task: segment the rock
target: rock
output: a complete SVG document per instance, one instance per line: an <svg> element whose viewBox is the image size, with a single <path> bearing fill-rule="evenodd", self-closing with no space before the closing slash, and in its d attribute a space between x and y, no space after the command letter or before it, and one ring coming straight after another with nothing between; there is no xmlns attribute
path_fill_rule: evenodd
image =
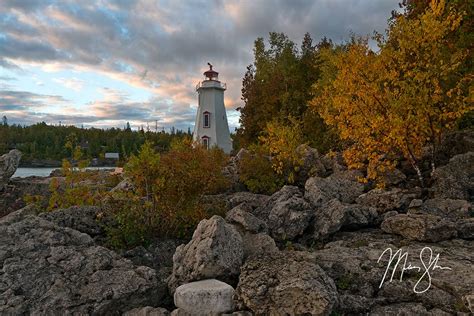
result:
<svg viewBox="0 0 474 316"><path fill-rule="evenodd" d="M378 215L375 208L356 204L346 204L342 203L336 199L333 199L319 208L316 212L314 223L314 239L323 239L343 228L352 230L366 227L374 224L377 219Z"/></svg>
<svg viewBox="0 0 474 316"><path fill-rule="evenodd" d="M327 154L321 158L321 162L322 162L327 172L331 173L335 173L342 172L346 170L348 170L341 152L333 152Z"/></svg>
<svg viewBox="0 0 474 316"><path fill-rule="evenodd" d="M207 220L202 220L198 225L193 235L192 239L188 244L179 246L176 251L173 257L173 273L168 283L171 294L181 284L204 279L214 278L226 281L237 276L242 264L244 254L242 242L242 238L236 229L231 225L226 223L222 217L216 215Z"/></svg>
<svg viewBox="0 0 474 316"><path fill-rule="evenodd" d="M452 132L446 135L438 147L436 151L436 163L439 165L444 165L448 163L450 158L456 155L463 154L474 150L474 132L471 130L461 130Z"/></svg>
<svg viewBox="0 0 474 316"><path fill-rule="evenodd" d="M301 158L303 163L298 172L296 179L296 183L303 185L309 177L314 176L318 176L322 177L326 175L327 172L325 167L320 158L320 156L317 150L308 146L309 145L302 144L297 147L296 151Z"/></svg>
<svg viewBox="0 0 474 316"><path fill-rule="evenodd" d="M136 267L129 261L120 257L112 251L94 244L90 236L75 230L58 226L51 222L36 216L24 214L19 211L10 214L0 220L0 264L2 268L0 275L0 314L32 314L36 315L53 314L108 314L121 313L136 307L158 304L166 292L166 285L158 281L154 270L146 267Z"/></svg>
<svg viewBox="0 0 474 316"><path fill-rule="evenodd" d="M470 294L472 295L466 295L464 298L465 303L467 307L471 313L474 313L474 294Z"/></svg>
<svg viewBox="0 0 474 316"><path fill-rule="evenodd" d="M427 214L439 216L443 218L449 219L453 221L470 218L473 211L472 205L470 202L463 200L446 199L440 198L436 198L427 200L421 203L418 202L410 204L408 211L409 214Z"/></svg>
<svg viewBox="0 0 474 316"><path fill-rule="evenodd" d="M408 239L415 240L432 242L436 242L449 239L456 237L456 233L455 224L440 217L431 215L399 214L400 215L393 216L389 218L382 223L382 229L388 233L392 233L399 234Z"/></svg>
<svg viewBox="0 0 474 316"><path fill-rule="evenodd" d="M244 233L242 237L243 238L244 258L245 259L252 256L262 254L270 253L274 252L278 252L278 249L273 238L263 233L254 234L250 233Z"/></svg>
<svg viewBox="0 0 474 316"><path fill-rule="evenodd" d="M236 298L239 308L248 309L258 315L329 315L337 301L338 296L334 282L316 263L314 256L310 253L302 252L281 252L250 258L242 267L238 285L236 289Z"/></svg>
<svg viewBox="0 0 474 316"><path fill-rule="evenodd" d="M185 284L182 285L177 288L174 294L174 302L176 306L184 312L196 316L201 315L205 316L210 315L215 315L219 313L223 313L232 311L234 307L233 297L234 293L234 289L229 285L223 282L213 279L208 279Z"/></svg>
<svg viewBox="0 0 474 316"><path fill-rule="evenodd" d="M253 233L266 232L268 231L268 228L264 221L261 220L248 211L250 208L246 206L245 202L235 207L227 213L226 217L226 221L233 224L238 226L242 229Z"/></svg>
<svg viewBox="0 0 474 316"><path fill-rule="evenodd" d="M430 309L436 308L446 313L455 314L459 309L459 304L465 296L471 294L474 287L474 275L471 271L474 260L474 243L458 239L432 244L401 239L395 235L383 234L379 229L370 229L365 231L347 232L340 232L333 236L333 242L326 244L324 248L314 251L315 262L334 280L341 298L340 303L335 309L335 314L366 314L375 309L375 305L382 306L408 302L419 303ZM378 261L383 251L389 247L394 252L399 249L407 253L407 264L423 267L419 258L421 250L427 246L431 248L434 256L439 255L438 265L452 269L430 271L431 281L431 287L425 293L419 294L414 292L413 288L421 275L415 270L406 270L402 280L399 280L401 268L401 264L397 267L397 272L392 282L386 279L381 286L381 281L388 264L388 257L387 253ZM423 281L423 286L428 283Z"/></svg>
<svg viewBox="0 0 474 316"><path fill-rule="evenodd" d="M256 216L267 223L271 235L275 240L280 241L291 240L302 235L304 231L309 225L313 212L309 203L305 201L298 187L286 185L279 191L275 192L264 206L256 209L253 212Z"/></svg>
<svg viewBox="0 0 474 316"><path fill-rule="evenodd" d="M4 189L9 180L17 170L22 154L19 150L14 149L8 153L0 156L0 191Z"/></svg>
<svg viewBox="0 0 474 316"><path fill-rule="evenodd" d="M158 308L156 308L148 306L147 307L137 308L131 310L124 313L123 316L167 316L171 314L164 308L156 307Z"/></svg>
<svg viewBox="0 0 474 316"><path fill-rule="evenodd" d="M374 189L357 197L356 202L360 204L372 207L375 207L380 214L391 211L405 212L409 205L412 200L419 196L417 193L410 193L402 190L398 188L394 188L388 191L380 189Z"/></svg>
<svg viewBox="0 0 474 316"><path fill-rule="evenodd" d="M421 316L444 315L450 315L447 313L435 314L432 312L427 310L422 304L418 303L399 303L401 304L396 304L384 306L379 306L375 308L370 312L369 316L387 316L385 315L394 316L417 315Z"/></svg>
<svg viewBox="0 0 474 316"><path fill-rule="evenodd" d="M103 227L100 223L97 217L101 210L99 207L93 206L75 206L65 209L61 209L50 212L43 213L38 216L52 222L61 227L68 227L87 234L93 237L105 235L105 231Z"/></svg>
<svg viewBox="0 0 474 316"><path fill-rule="evenodd" d="M245 189L245 187L241 182L240 184L239 165L242 157L249 153L245 148L241 148L238 153L234 156L230 158L228 164L224 167L223 171L223 175L228 179L230 183L231 191L237 191Z"/></svg>
<svg viewBox="0 0 474 316"><path fill-rule="evenodd" d="M335 198L345 203L353 203L357 197L363 193L364 185L358 182L357 181L357 175L362 175L357 172L352 170L353 171L347 171L336 173L326 178L314 177L308 179L305 185L305 198L309 200L314 207L319 207Z"/></svg>
<svg viewBox="0 0 474 316"><path fill-rule="evenodd" d="M383 183L387 186L393 186L398 185L404 182L407 178L405 174L400 170L396 168L395 169L385 172L382 176L383 179Z"/></svg>
<svg viewBox="0 0 474 316"><path fill-rule="evenodd" d="M463 239L472 240L474 239L474 218L471 218L467 219L463 219L456 222L456 226L458 233L458 237Z"/></svg>
<svg viewBox="0 0 474 316"><path fill-rule="evenodd" d="M232 195L229 200L230 204L230 207L233 208L243 203L252 209L254 209L263 205L269 200L270 196L261 194L256 194L249 192L237 192Z"/></svg>
<svg viewBox="0 0 474 316"><path fill-rule="evenodd" d="M382 230L388 233L398 234L408 239L413 240L432 242L436 242L449 239L456 237L456 226L450 221L448 221L438 216L422 214L399 214L385 219L381 226Z"/></svg>
<svg viewBox="0 0 474 316"><path fill-rule="evenodd" d="M472 151L467 153L454 156L450 159L448 164L436 169L433 175L433 188L435 197L453 199L459 199L471 201L474 200L474 152Z"/></svg>

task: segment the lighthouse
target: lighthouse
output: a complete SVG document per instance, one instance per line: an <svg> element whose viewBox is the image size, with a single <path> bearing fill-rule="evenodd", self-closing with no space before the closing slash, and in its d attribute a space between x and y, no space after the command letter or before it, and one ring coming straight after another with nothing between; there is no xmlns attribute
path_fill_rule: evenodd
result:
<svg viewBox="0 0 474 316"><path fill-rule="evenodd" d="M193 136L193 141L201 143L205 148L209 148L216 146L220 148L226 153L230 153L232 149L232 145L224 102L224 92L226 89L226 84L218 81L218 72L214 71L212 65L208 62L209 68L204 74L205 79L196 85L196 90L198 94L198 105Z"/></svg>

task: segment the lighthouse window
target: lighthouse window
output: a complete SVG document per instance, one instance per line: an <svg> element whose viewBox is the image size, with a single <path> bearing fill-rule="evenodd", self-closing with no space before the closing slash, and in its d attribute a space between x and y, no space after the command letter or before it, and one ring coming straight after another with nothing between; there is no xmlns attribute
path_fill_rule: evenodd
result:
<svg viewBox="0 0 474 316"><path fill-rule="evenodd" d="M203 137L202 139L202 143L204 147L204 148L209 149L209 138L207 137Z"/></svg>
<svg viewBox="0 0 474 316"><path fill-rule="evenodd" d="M203 120L204 118L203 127L205 128L209 128L210 126L210 113L208 112L204 112Z"/></svg>

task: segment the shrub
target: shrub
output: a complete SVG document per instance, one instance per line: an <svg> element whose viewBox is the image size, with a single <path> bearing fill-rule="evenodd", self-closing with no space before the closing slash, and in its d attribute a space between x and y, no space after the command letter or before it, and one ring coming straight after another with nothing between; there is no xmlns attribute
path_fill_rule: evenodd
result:
<svg viewBox="0 0 474 316"><path fill-rule="evenodd" d="M252 146L249 153L245 153L242 157L239 164L239 174L240 180L247 188L249 190L254 193L271 194L275 192L283 186L284 180L282 176L277 174L272 168L272 164L269 157L260 146Z"/></svg>
<svg viewBox="0 0 474 316"><path fill-rule="evenodd" d="M113 247L133 246L146 243L153 237L188 237L198 222L208 216L201 204L201 198L206 194L216 193L227 187L228 182L221 172L227 161L227 156L219 149L215 148L207 150L200 145L192 143L190 139L185 139L172 144L170 151L161 155L155 152L151 143L145 143L137 156L132 156L125 167L125 175L130 180L134 187L133 191L114 193L112 197L114 216L117 221L118 226L109 229L109 240Z"/></svg>

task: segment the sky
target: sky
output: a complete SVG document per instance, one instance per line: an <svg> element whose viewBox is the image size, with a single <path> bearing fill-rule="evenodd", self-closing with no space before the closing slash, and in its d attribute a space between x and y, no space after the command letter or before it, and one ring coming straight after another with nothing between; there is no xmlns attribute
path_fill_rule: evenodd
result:
<svg viewBox="0 0 474 316"><path fill-rule="evenodd" d="M32 124L43 121L47 123L103 128L117 127L122 128L129 122L134 130L142 126L184 129L193 128L197 102L196 84L203 79L202 73L208 69L207 62L211 62L219 73L220 80L227 83L225 102L231 131L238 126L239 114L235 109L241 105L241 82L247 66L253 62L253 43L257 37L268 38L268 32L283 32L299 45L305 33L309 32L315 43L325 36L337 43L347 40L351 34L365 35L384 31L392 10L397 9L400 0L206 0L95 0L0 0L0 116L6 115L10 124Z"/></svg>

